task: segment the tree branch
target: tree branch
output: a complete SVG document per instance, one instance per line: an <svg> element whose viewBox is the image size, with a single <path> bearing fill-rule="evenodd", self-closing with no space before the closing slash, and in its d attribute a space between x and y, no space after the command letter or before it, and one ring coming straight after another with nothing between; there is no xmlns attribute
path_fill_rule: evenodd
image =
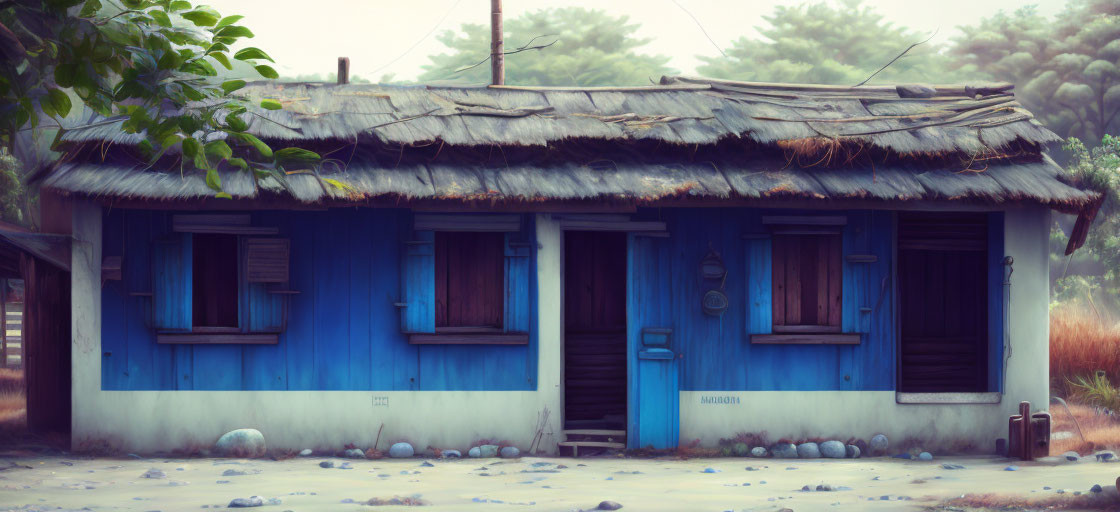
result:
<svg viewBox="0 0 1120 512"><path fill-rule="evenodd" d="M852 87L858 87L864 85L882 71L901 58L905 55L912 49L931 40L937 33L939 29L936 29L928 38L922 41L912 44L897 56L873 73L863 81Z"/></svg>
<svg viewBox="0 0 1120 512"><path fill-rule="evenodd" d="M513 50L501 53L504 55L509 55L518 53L529 50L539 50L553 45L559 41L559 38L547 44L534 46L529 46L536 40L543 37L555 37L555 34L547 34L545 35L539 35L534 37L524 45ZM457 69L452 73L457 73L477 67L489 61L492 55L488 55L485 59L475 64Z"/></svg>

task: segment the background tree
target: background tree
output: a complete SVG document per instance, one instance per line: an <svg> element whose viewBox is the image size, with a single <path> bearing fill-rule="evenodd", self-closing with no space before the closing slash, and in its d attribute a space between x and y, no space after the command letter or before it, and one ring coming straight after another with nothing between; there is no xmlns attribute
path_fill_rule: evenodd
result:
<svg viewBox="0 0 1120 512"><path fill-rule="evenodd" d="M1075 137L1094 145L1107 134L1117 133L1120 110L1120 4L1114 0L1072 0L1054 20L1041 16L1034 7L1026 7L1009 14L1005 12L983 20L976 25L960 27L963 35L955 40L951 52L960 73L966 76L978 76L1014 83L1018 99L1048 127L1064 137Z"/></svg>
<svg viewBox="0 0 1120 512"><path fill-rule="evenodd" d="M613 17L603 11L578 8L558 8L532 12L504 21L504 40L507 53L521 46L535 46L556 42L547 48L506 55L506 83L521 85L593 86L608 85L646 85L673 71L666 66L669 57L642 54L636 50L650 41L634 37L639 25L628 23L627 16ZM458 70L477 64L486 59L490 51L490 27L478 24L463 24L459 32L445 31L437 38L452 51L428 57L432 63L424 65L419 82L448 81L476 84L490 83L490 67L485 63L463 71Z"/></svg>
<svg viewBox="0 0 1120 512"><path fill-rule="evenodd" d="M835 7L827 3L802 4L794 7L779 6L768 16L764 16L767 26L758 28L763 39L741 37L724 50L727 56L699 57L704 63L696 69L701 76L736 80L854 85L862 81L914 43L925 40L930 36L892 25L870 7L862 6L860 0L843 0ZM946 59L935 45L927 43L916 47L875 77L872 83L911 82L945 83L953 79L945 73Z"/></svg>
<svg viewBox="0 0 1120 512"><path fill-rule="evenodd" d="M41 122L64 128L62 121L71 111L75 98L93 112L109 121L123 121L123 131L146 135L137 151L153 163L165 155L177 155L178 166L205 171L207 184L222 196L219 168L238 169L283 177L279 171L286 163L318 160L318 155L296 148L275 151L245 131L250 113L234 92L245 85L244 79L221 79L215 65L232 71L234 61L248 62L261 77L278 78L275 69L261 62L273 60L263 51L250 46L234 52L230 47L254 34L247 28L237 24L244 16L223 16L207 6L194 6L186 0L95 0L7 0L0 5L0 140L13 154L22 132L39 130ZM278 102L265 100L264 108L281 108ZM216 132L224 132L225 137L209 137Z"/></svg>

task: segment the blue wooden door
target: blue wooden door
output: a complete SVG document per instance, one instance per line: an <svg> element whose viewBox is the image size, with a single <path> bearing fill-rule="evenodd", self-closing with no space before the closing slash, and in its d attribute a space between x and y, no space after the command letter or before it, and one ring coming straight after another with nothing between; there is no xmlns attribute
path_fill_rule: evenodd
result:
<svg viewBox="0 0 1120 512"><path fill-rule="evenodd" d="M629 381L628 386L628 421L627 444L630 449L649 447L660 449L676 447L679 442L679 365L673 330L672 314L674 297L671 290L670 242L668 238L652 237L630 234L628 245L628 277L627 292Z"/></svg>

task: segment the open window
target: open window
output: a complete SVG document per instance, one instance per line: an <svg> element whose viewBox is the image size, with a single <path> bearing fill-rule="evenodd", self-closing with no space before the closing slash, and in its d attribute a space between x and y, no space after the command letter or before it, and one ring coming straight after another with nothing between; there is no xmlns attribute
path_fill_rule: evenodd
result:
<svg viewBox="0 0 1120 512"><path fill-rule="evenodd" d="M402 269L402 299L396 305L401 308L402 330L413 344L528 344L529 320L530 243L518 215L418 215L415 219L412 239L404 242Z"/></svg>
<svg viewBox="0 0 1120 512"><path fill-rule="evenodd" d="M288 294L295 293L287 288L290 244L287 239L267 236L277 234L277 228L250 226L248 215L173 216L173 232L155 241L152 255L153 289L152 319L159 343L276 343L285 325Z"/></svg>

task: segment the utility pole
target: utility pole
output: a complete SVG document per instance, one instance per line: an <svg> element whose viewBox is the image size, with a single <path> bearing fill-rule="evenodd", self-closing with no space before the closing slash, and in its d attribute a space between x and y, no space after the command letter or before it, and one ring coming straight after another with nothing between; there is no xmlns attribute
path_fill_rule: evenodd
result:
<svg viewBox="0 0 1120 512"><path fill-rule="evenodd" d="M491 55L490 53L492 76L492 85L504 85L505 80L504 65L504 51L503 30L502 7L502 0L491 0Z"/></svg>

